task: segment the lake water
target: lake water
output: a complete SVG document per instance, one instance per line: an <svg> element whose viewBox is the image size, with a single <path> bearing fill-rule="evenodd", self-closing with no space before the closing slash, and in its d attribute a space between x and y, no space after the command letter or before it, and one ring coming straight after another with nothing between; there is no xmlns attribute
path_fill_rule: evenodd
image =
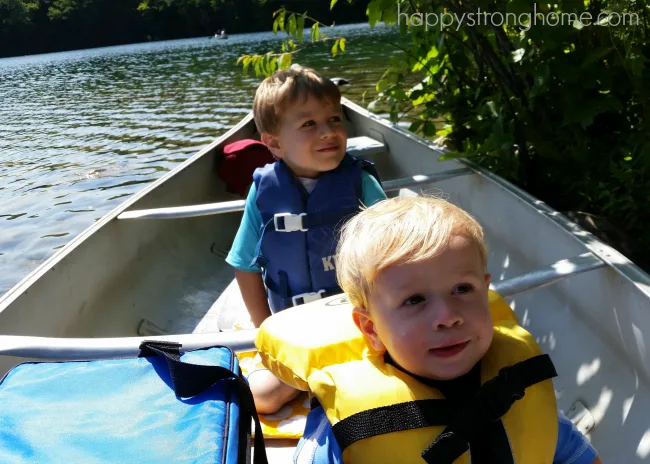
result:
<svg viewBox="0 0 650 464"><path fill-rule="evenodd" d="M125 199L186 159L229 129L250 111L255 90L261 80L252 73L246 77L235 63L238 56L280 49L280 39L271 33L230 35L229 41L200 38L149 43L4 59L0 59L0 296L74 237ZM351 86L342 88L343 96L362 104L362 94L367 91L366 103L375 95L374 86L388 65L391 54L400 52L390 44L401 40L394 30L383 27L370 28L366 25L349 25L325 31L330 36L341 34L348 38L346 52L332 59L329 45L313 45L296 57L295 61L321 70L330 77L343 77L351 81Z"/></svg>

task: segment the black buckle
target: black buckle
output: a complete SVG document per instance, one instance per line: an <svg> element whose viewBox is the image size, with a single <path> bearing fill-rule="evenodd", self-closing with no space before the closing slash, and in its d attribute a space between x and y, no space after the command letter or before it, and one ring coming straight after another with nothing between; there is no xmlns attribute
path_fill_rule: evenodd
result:
<svg viewBox="0 0 650 464"><path fill-rule="evenodd" d="M514 403L525 396L525 385L523 381L516 371L510 367L503 367L497 376L487 381L480 389L476 397L476 406L484 413L486 418L491 422L496 422L507 413Z"/></svg>

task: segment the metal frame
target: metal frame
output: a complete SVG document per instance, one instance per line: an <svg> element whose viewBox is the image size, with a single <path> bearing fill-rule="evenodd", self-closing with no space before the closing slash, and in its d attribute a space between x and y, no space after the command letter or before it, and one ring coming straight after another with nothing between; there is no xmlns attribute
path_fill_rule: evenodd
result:
<svg viewBox="0 0 650 464"><path fill-rule="evenodd" d="M408 178L386 181L382 183L383 188L385 192L393 191L424 184L437 182L464 175L475 174L470 168L460 168L458 169L452 169L433 174L423 175L418 175Z"/></svg>
<svg viewBox="0 0 650 464"><path fill-rule="evenodd" d="M243 211L245 206L245 200L229 201L199 205L159 208L129 211L121 213L117 218L121 220L128 219L175 219L220 214ZM419 175L407 178L399 179L383 182L383 189L387 192L409 187L436 182L460 176L473 174L472 170L468 168L461 168L448 170L437 173L425 175Z"/></svg>
<svg viewBox="0 0 650 464"><path fill-rule="evenodd" d="M30 358L62 360L101 359L136 356L139 352L140 344L145 340L161 340L181 343L184 351L218 345L227 346L237 352L255 350L254 340L257 334L257 329L203 334L189 334L140 337L102 338L56 338L4 335L0 336L0 355ZM493 289L505 298L547 286L566 278L600 268L606 267L606 263L590 252L575 257L562 260L550 265L516 277L496 283Z"/></svg>
<svg viewBox="0 0 650 464"><path fill-rule="evenodd" d="M504 297L512 297L516 295L547 286L557 282L565 278L600 268L606 267L606 263L592 253L588 252L572 258L562 260L550 265L516 277L498 282L496 282L492 288Z"/></svg>

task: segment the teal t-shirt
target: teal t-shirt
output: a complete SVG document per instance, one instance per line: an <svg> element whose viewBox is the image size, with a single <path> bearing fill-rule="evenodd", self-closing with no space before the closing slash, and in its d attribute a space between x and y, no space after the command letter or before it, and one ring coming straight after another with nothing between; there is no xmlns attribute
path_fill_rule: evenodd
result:
<svg viewBox="0 0 650 464"><path fill-rule="evenodd" d="M251 266L257 244L259 240L259 235L262 224L262 219L261 214L256 204L256 188L254 183L250 189L247 198L244 212L240 226L235 238L231 249L226 259L227 263L239 270L251 272L261 272L260 266L256 264ZM377 179L367 172L362 170L362 203L368 207L379 201L387 198Z"/></svg>

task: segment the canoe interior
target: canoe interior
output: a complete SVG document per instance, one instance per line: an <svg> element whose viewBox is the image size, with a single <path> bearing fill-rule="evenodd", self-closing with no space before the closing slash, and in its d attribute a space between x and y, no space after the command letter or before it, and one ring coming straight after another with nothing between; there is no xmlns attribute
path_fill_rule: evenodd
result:
<svg viewBox="0 0 650 464"><path fill-rule="evenodd" d="M224 184L215 173L221 146L233 140L257 136L250 115L223 137L124 204L74 240L0 300L0 334L70 337L115 337L136 335L140 322L146 318L169 333L213 332L218 330L217 308L242 305L232 272L224 260L239 225L241 212L173 220L115 220L116 215L126 210L227 201L241 197L226 193ZM605 462L636 463L650 461L650 278L620 255L548 209L543 203L532 201L505 182L496 182L489 174L479 173L438 182L424 190L428 193L441 193L473 214L484 227L489 247L489 268L493 281L511 278L536 268L598 248L615 266L596 270L509 300L524 327L535 335L543 350L551 355L560 376L554 381L560 408L567 412L577 400L585 404L598 425L588 434ZM346 101L349 137L365 135L385 142L390 150L370 156L384 181L465 166L459 161L438 162L433 148L406 132L391 129L389 124ZM20 360L5 358L0 365L2 372Z"/></svg>

